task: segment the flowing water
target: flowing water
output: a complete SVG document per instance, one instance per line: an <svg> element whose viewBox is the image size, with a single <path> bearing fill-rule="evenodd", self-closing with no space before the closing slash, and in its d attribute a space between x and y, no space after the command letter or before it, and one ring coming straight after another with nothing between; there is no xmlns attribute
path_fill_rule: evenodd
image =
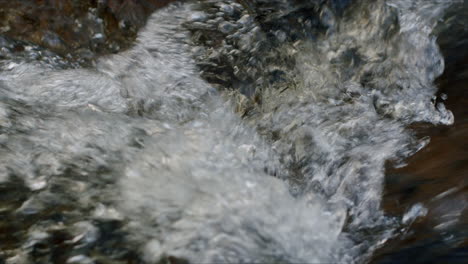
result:
<svg viewBox="0 0 468 264"><path fill-rule="evenodd" d="M444 62L433 31L446 12L464 4L460 1L435 0L343 1L208 1L177 3L156 11L141 30L133 47L120 53L99 58L93 67L85 68L50 54L37 59L37 47L29 47L20 55L8 56L1 62L0 83L0 215L0 249L4 263L367 263L375 252L428 210L417 203L401 217L387 215L381 207L386 165L389 161L396 167L405 166L405 160L428 144L429 138L420 138L407 126L417 122L452 125L455 117L436 96L435 79L444 72Z"/></svg>

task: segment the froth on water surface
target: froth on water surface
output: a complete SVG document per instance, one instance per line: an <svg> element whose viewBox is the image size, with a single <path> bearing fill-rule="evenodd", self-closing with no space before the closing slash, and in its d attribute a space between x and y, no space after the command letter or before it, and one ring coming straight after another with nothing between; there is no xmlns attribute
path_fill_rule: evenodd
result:
<svg viewBox="0 0 468 264"><path fill-rule="evenodd" d="M444 62L432 33L437 21L449 5L446 1L407 1L401 0L365 2L338 1L299 3L295 1L260 1L209 1L175 4L155 12L141 31L133 47L118 54L100 58L94 68L64 67L45 62L3 61L0 77L0 179L5 199L0 204L0 212L8 221L0 220L0 230L10 229L11 233L0 235L2 253L7 263L99 263L107 261L154 263L168 258L197 263L341 263L364 262L407 221L385 216L380 207L386 161L398 163L426 145L428 140L418 140L406 126L415 122L451 125L455 117L442 103L432 100L436 90L433 81L443 72ZM9 196L16 189L18 197Z"/></svg>

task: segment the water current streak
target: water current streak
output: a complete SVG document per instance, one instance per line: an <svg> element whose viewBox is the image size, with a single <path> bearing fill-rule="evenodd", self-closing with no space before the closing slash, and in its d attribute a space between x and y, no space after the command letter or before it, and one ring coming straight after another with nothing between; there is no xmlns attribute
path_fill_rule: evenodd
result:
<svg viewBox="0 0 468 264"><path fill-rule="evenodd" d="M0 223L0 227L14 230L0 247L9 263L97 263L101 261L137 261L155 263L166 258L193 263L344 263L363 262L404 223L384 215L380 207L385 162L391 160L397 163L422 148L428 142L417 140L405 126L414 122L453 124L453 115L443 105L432 100L436 90L433 81L443 72L444 62L431 32L449 2L440 0L344 1L225 1L175 4L154 13L130 50L98 59L95 67L66 69L53 63L10 60L2 62L0 77L0 180L8 192L15 188L22 195L1 201L0 211L10 223Z"/></svg>

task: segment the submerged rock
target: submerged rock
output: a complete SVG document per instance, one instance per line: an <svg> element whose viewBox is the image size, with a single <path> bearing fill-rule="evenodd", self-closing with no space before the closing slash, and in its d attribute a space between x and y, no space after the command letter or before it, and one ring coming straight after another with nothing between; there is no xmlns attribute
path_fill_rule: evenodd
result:
<svg viewBox="0 0 468 264"><path fill-rule="evenodd" d="M3 1L0 7L0 34L13 39L45 47L63 57L84 64L88 64L100 55L118 52L131 46L139 29L145 24L148 17L153 11L166 5L175 0L145 0L139 1L129 0L83 1L64 0L32 1L11 0L13 1ZM86 50L93 55L83 57L82 50Z"/></svg>

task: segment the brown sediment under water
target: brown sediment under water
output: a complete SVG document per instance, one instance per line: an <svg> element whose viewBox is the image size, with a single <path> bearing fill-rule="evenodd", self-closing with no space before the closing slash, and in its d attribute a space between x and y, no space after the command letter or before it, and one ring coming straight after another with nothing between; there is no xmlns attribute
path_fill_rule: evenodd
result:
<svg viewBox="0 0 468 264"><path fill-rule="evenodd" d="M430 143L424 148L406 161L407 165L398 169L391 165L387 166L385 189L382 206L388 215L402 216L414 205L419 203L427 209L427 213L414 221L407 230L402 230L402 234L389 241L379 250L375 254L372 263L465 263L468 258L468 82L468 32L466 26L466 18L457 17L460 21L458 26L448 28L438 36L438 42L445 60L446 67L443 75L438 78L436 82L439 89L437 100L443 100L446 107L452 111L455 117L455 123L450 126L435 126L428 124L414 124L409 127L420 137L430 137Z"/></svg>
<svg viewBox="0 0 468 264"><path fill-rule="evenodd" d="M20 41L14 45L13 51L23 51L27 43L33 43L49 50L72 61L80 61L82 65L88 64L98 56L114 53L127 49L132 45L138 31L144 24L149 15L154 11L165 6L175 0L149 0L135 1L131 0L87 1L59 0L41 0L7 1L1 0L0 5L0 36Z"/></svg>

